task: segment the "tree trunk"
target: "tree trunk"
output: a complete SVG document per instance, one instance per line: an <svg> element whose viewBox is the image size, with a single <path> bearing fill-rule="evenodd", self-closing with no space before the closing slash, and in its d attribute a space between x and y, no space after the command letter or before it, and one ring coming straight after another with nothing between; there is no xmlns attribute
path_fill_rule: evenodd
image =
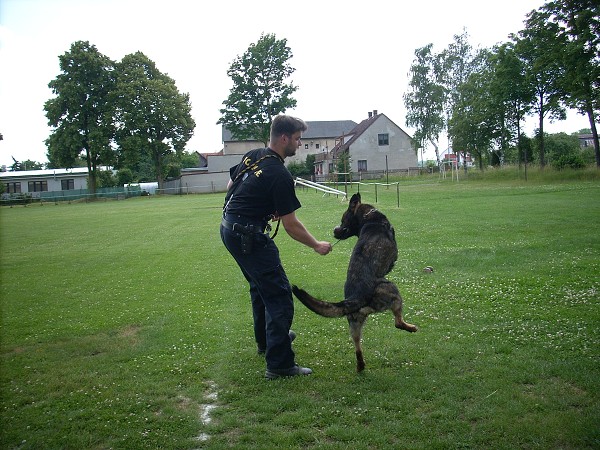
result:
<svg viewBox="0 0 600 450"><path fill-rule="evenodd" d="M592 133L594 145L594 149L596 164L597 168L600 168L600 151L599 138L594 115L593 108L589 107L588 110L588 116Z"/></svg>
<svg viewBox="0 0 600 450"><path fill-rule="evenodd" d="M544 121L544 112L543 101L544 100L540 99L539 122L539 133L540 167L542 170L545 166L545 158L544 137L543 125Z"/></svg>
<svg viewBox="0 0 600 450"><path fill-rule="evenodd" d="M438 147L434 141L432 140L430 140L431 144L434 146L436 158L438 166L438 167L440 166L440 162L439 151Z"/></svg>
<svg viewBox="0 0 600 450"><path fill-rule="evenodd" d="M91 195L95 197L97 186L97 175L95 166L92 161L92 157L89 149L86 147L86 160L88 171L88 189Z"/></svg>

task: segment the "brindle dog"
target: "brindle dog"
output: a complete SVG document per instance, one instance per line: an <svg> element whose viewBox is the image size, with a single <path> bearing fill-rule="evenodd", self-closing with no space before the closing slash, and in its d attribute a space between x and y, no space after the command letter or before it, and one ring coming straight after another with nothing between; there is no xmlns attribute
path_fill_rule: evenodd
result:
<svg viewBox="0 0 600 450"><path fill-rule="evenodd" d="M337 303L324 302L313 297L302 289L292 285L294 295L313 312L326 317L337 317L346 316L349 323L350 333L355 346L358 372L364 371L365 365L361 345L362 329L369 314L390 309L395 317L395 327L411 332L417 331L417 327L404 321L402 314L402 298L395 284L383 278L392 270L398 254L394 230L386 216L371 205L361 203L361 197L359 193L352 195L347 211L343 214L340 226L335 227L333 234L336 239L346 239L352 236L358 236L358 240L353 250L348 269L344 290L345 300Z"/></svg>

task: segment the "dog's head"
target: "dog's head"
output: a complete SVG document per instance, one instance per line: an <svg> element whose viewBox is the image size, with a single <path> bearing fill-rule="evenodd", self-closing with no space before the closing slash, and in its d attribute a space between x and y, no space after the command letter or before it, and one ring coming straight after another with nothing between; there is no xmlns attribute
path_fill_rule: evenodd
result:
<svg viewBox="0 0 600 450"><path fill-rule="evenodd" d="M344 213L340 225L334 228L333 232L335 239L346 239L352 236L358 236L360 231L359 219L357 213L361 204L361 198L360 193L356 193L351 197L348 208Z"/></svg>

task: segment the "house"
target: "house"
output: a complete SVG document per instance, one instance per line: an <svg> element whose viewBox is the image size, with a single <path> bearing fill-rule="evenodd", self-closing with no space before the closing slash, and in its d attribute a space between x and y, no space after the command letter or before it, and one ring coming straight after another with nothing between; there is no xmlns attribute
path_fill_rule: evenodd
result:
<svg viewBox="0 0 600 450"><path fill-rule="evenodd" d="M315 154L315 180L322 181L327 180L329 175L337 171L336 163L344 153L349 154L351 167L347 171L362 174L374 172L380 175L386 171L392 172L405 171L413 168L417 169L417 156L412 146L411 137L386 116L375 111L368 113L368 118L359 123L349 120L327 121L307 121L308 130L302 135L302 144L295 156L286 158L286 165L295 162L305 162L308 155ZM183 169L179 178L165 182L165 193L201 193L225 191L229 177L229 168L239 163L242 155L253 149L264 147L264 143L254 140L236 140L224 126L222 130L223 148L222 153L202 154L206 164L197 168Z"/></svg>
<svg viewBox="0 0 600 450"><path fill-rule="evenodd" d="M87 189L88 170L86 166L82 168L34 170L28 171L4 172L0 173L0 182L5 183L5 194L23 194L27 193L34 197L39 197L44 192L63 191Z"/></svg>
<svg viewBox="0 0 600 450"><path fill-rule="evenodd" d="M334 146L337 139L341 136L345 135L358 125L354 121L348 120L338 120L336 121L305 121L308 127L307 131L302 134L302 145L298 150L295 156L286 158L286 164L293 162L304 162L309 154L327 153ZM223 146L223 155L242 155L253 149L264 147L264 143L254 140L241 141L233 137L230 131L223 127L222 132Z"/></svg>
<svg viewBox="0 0 600 450"><path fill-rule="evenodd" d="M594 147L594 141L593 134L589 133L590 134L579 134L578 137L580 145L581 148Z"/></svg>
<svg viewBox="0 0 600 450"><path fill-rule="evenodd" d="M201 193L225 191L229 178L229 168L239 163L244 154L253 149L264 147L264 143L256 140L241 140L234 138L229 130L222 127L223 151L216 153L206 153L200 155L201 167L182 169L180 178L165 182L165 193ZM286 158L286 164L293 162L304 162L308 154L328 153L339 137L346 134L356 126L356 122L349 120L340 120L336 121L306 121L308 128L302 137L302 146L298 150L295 156Z"/></svg>
<svg viewBox="0 0 600 450"><path fill-rule="evenodd" d="M470 153L467 152L465 156L462 152L457 153L452 153L452 149L448 148L441 154L441 164L451 168L453 167L455 168L466 165L468 167L473 167L473 161Z"/></svg>
<svg viewBox="0 0 600 450"><path fill-rule="evenodd" d="M199 166L197 167L207 167L208 165L208 158L212 156L220 156L224 155L222 149L220 152L212 153L205 153L195 152L198 157L199 161Z"/></svg>
<svg viewBox="0 0 600 450"><path fill-rule="evenodd" d="M362 121L347 133L339 136L330 152L325 152L316 156L315 167L315 176L317 180L325 180L329 174L340 172L358 174L361 176L369 173L397 172L417 168L417 155L412 145L412 138L384 114L379 114L377 110L368 113L368 118ZM345 153L349 159L349 166L342 170L338 169L338 163Z"/></svg>

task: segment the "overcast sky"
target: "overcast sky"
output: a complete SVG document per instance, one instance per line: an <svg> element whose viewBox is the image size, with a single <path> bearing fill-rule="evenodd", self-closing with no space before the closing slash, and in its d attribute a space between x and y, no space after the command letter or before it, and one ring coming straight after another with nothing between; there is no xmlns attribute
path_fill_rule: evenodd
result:
<svg viewBox="0 0 600 450"><path fill-rule="evenodd" d="M156 63L158 69L173 78L179 91L189 93L196 126L195 132L187 147L187 151L216 152L222 148L219 110L232 85L226 72L232 61L260 39L261 33L274 33L278 39L285 39L293 54L290 64L296 69L291 79L300 89L295 93L297 108L286 112L308 120L364 120L370 110L379 110L411 135L413 130L406 126L403 97L408 85L408 72L417 48L433 43L435 52L441 52L465 27L472 47L488 47L508 40L508 35L519 31L528 12L543 5L544 0L506 0L495 2L463 0L423 0L412 2L385 0L354 1L310 0L289 2L268 0L204 2L188 0L0 0L0 131L5 139L0 142L0 164L12 165L12 156L18 160L47 161L45 141L50 132L42 107L52 94L47 84L59 74L58 56L64 54L76 40L89 41L103 54L116 61L139 50ZM566 121L546 125L546 131L571 133L589 127L586 118L573 112ZM530 119L526 132L532 133L536 121ZM441 140L439 149L444 150L448 143Z"/></svg>

